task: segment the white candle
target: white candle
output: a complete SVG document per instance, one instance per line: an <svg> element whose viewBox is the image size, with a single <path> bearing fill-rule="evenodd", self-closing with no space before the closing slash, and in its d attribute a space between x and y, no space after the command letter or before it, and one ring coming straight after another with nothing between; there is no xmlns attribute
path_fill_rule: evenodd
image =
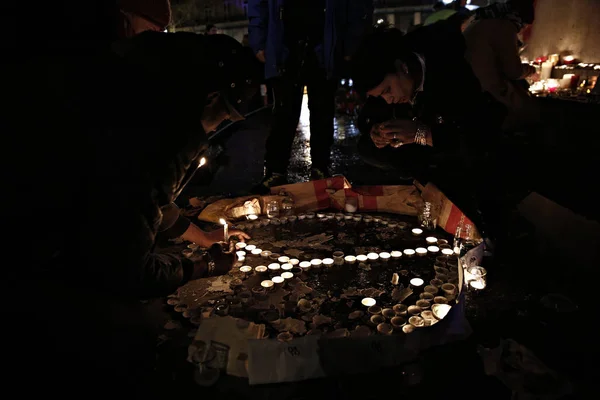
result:
<svg viewBox="0 0 600 400"><path fill-rule="evenodd" d="M358 255L357 257L356 255L356 260L360 262L363 262L367 260L369 258L365 255Z"/></svg>
<svg viewBox="0 0 600 400"><path fill-rule="evenodd" d="M250 273L252 271L252 267L248 266L244 266L240 267L240 272L245 273Z"/></svg>
<svg viewBox="0 0 600 400"><path fill-rule="evenodd" d="M410 280L410 284L415 287L419 287L423 285L424 283L423 279L419 278L414 278Z"/></svg>
<svg viewBox="0 0 600 400"><path fill-rule="evenodd" d="M430 307L434 317L439 320L443 319L447 315L451 308L451 306L447 304L434 304Z"/></svg>
<svg viewBox="0 0 600 400"><path fill-rule="evenodd" d="M426 255L428 250L422 247L419 247L415 249L417 255L422 256Z"/></svg>
<svg viewBox="0 0 600 400"><path fill-rule="evenodd" d="M423 232L423 230L419 228L413 228L412 230L412 234L416 236L418 236L422 234Z"/></svg>
<svg viewBox="0 0 600 400"><path fill-rule="evenodd" d="M321 266L322 262L322 260L320 259L314 259L310 262L313 267L318 268Z"/></svg>
<svg viewBox="0 0 600 400"><path fill-rule="evenodd" d="M275 284L279 284L283 283L285 279L281 276L276 276L271 279Z"/></svg>
<svg viewBox="0 0 600 400"><path fill-rule="evenodd" d="M345 256L344 259L347 263L351 264L355 263L356 259L356 257L352 255L347 255L349 256Z"/></svg>
<svg viewBox="0 0 600 400"><path fill-rule="evenodd" d="M391 282L393 285L398 285L399 283L399 275L397 273L393 273L392 279Z"/></svg>
<svg viewBox="0 0 600 400"><path fill-rule="evenodd" d="M282 256L278 258L278 261L281 263L288 263L290 259L290 258L286 256Z"/></svg>
<svg viewBox="0 0 600 400"><path fill-rule="evenodd" d="M427 249L429 252L434 253L438 253L440 250L438 246L428 246Z"/></svg>
<svg viewBox="0 0 600 400"><path fill-rule="evenodd" d="M299 264L299 260L294 258L292 259L290 259L289 262L291 264L294 266Z"/></svg>
<svg viewBox="0 0 600 400"><path fill-rule="evenodd" d="M227 242L229 238L228 229L228 225L224 218L223 220L222 218L218 221L223 225L224 237L224 242Z"/></svg>
<svg viewBox="0 0 600 400"><path fill-rule="evenodd" d="M547 61L542 63L540 76L540 80L546 80L551 78L551 75L553 67L553 63L549 61Z"/></svg>
<svg viewBox="0 0 600 400"><path fill-rule="evenodd" d="M258 216L254 214L249 214L248 216L247 214L247 219L250 220L252 220L253 221L258 219Z"/></svg>
<svg viewBox="0 0 600 400"><path fill-rule="evenodd" d="M323 213L317 213L317 217L321 219L324 218L325 218L325 214Z"/></svg>
<svg viewBox="0 0 600 400"><path fill-rule="evenodd" d="M261 286L268 289L273 287L274 286L274 282L271 280L264 280L261 282Z"/></svg>
<svg viewBox="0 0 600 400"><path fill-rule="evenodd" d="M238 257L242 257L246 255L246 252L242 250L238 251L237 250L236 254Z"/></svg>
<svg viewBox="0 0 600 400"><path fill-rule="evenodd" d="M271 256L272 252L270 251L262 251L261 254L262 257L265 258L269 258Z"/></svg>
<svg viewBox="0 0 600 400"><path fill-rule="evenodd" d="M470 286L475 289L477 290L481 290L485 288L486 286L485 280L481 278L477 278L479 279L472 280L470 283Z"/></svg>
<svg viewBox="0 0 600 400"><path fill-rule="evenodd" d="M446 256L450 256L450 255L454 254L453 250L449 249L442 249L442 254Z"/></svg>
<svg viewBox="0 0 600 400"><path fill-rule="evenodd" d="M307 261L303 261L302 263L301 261L299 265L302 270L309 270L311 267L311 262Z"/></svg>
<svg viewBox="0 0 600 400"><path fill-rule="evenodd" d="M368 297L361 299L361 304L366 307L370 307L375 305L376 304L376 300L372 298Z"/></svg>
<svg viewBox="0 0 600 400"><path fill-rule="evenodd" d="M251 251L257 248L256 247L255 245L247 245L245 249L247 251Z"/></svg>
<svg viewBox="0 0 600 400"><path fill-rule="evenodd" d="M332 264L333 266L334 260L330 258L326 258L322 260L324 266L325 265L326 267L330 267Z"/></svg>
<svg viewBox="0 0 600 400"><path fill-rule="evenodd" d="M293 265L289 263L284 263L286 264L282 264L281 267L282 270L287 271L291 270L293 267Z"/></svg>
<svg viewBox="0 0 600 400"><path fill-rule="evenodd" d="M384 261L388 261L391 256L390 253L386 252L381 252L379 255L380 258Z"/></svg>
<svg viewBox="0 0 600 400"><path fill-rule="evenodd" d="M285 272L281 274L281 277L287 280L288 279L289 279L293 278L294 274L291 272Z"/></svg>
<svg viewBox="0 0 600 400"><path fill-rule="evenodd" d="M376 253L371 253L367 254L367 256L368 259L373 261L378 259L379 257L380 256Z"/></svg>
<svg viewBox="0 0 600 400"><path fill-rule="evenodd" d="M391 253L391 257L394 258L400 258L402 256L402 252L400 251L392 251Z"/></svg>
<svg viewBox="0 0 600 400"><path fill-rule="evenodd" d="M246 248L247 244L244 242L240 242L236 243L236 249L241 250L245 248Z"/></svg>
<svg viewBox="0 0 600 400"><path fill-rule="evenodd" d="M276 263L272 263L268 265L268 269L271 271L276 271L280 269L280 264Z"/></svg>
<svg viewBox="0 0 600 400"><path fill-rule="evenodd" d="M262 265L260 266L255 267L255 271L258 273L263 273L267 272L268 268L265 266Z"/></svg>
<svg viewBox="0 0 600 400"><path fill-rule="evenodd" d="M407 257L411 257L414 256L415 252L415 250L411 249L405 249L404 251L403 249L403 254L407 256Z"/></svg>
<svg viewBox="0 0 600 400"><path fill-rule="evenodd" d="M260 255L262 252L262 250L258 248L253 249L251 252L253 255Z"/></svg>
<svg viewBox="0 0 600 400"><path fill-rule="evenodd" d="M434 237L427 237L426 239L427 243L432 244L433 244L437 243L438 239Z"/></svg>

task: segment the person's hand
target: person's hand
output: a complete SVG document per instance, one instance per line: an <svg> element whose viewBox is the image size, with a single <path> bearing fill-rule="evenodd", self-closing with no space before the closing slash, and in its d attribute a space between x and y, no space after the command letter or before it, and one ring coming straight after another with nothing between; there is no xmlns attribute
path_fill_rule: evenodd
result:
<svg viewBox="0 0 600 400"><path fill-rule="evenodd" d="M389 145L395 148L399 147L404 144L409 144L414 142L414 137L417 130L417 123L411 120L401 119L396 119L394 120L390 120L383 123L377 124L372 127L370 136L377 148L382 148Z"/></svg>
<svg viewBox="0 0 600 400"><path fill-rule="evenodd" d="M232 243L227 244L223 242L219 242L212 245L207 251L214 264L214 270L209 267L207 276L216 276L223 275L230 271L236 260L236 255L234 249L234 244Z"/></svg>
<svg viewBox="0 0 600 400"><path fill-rule="evenodd" d="M265 54L264 50L260 50L256 53L256 57L260 62L265 63L266 61Z"/></svg>
<svg viewBox="0 0 600 400"><path fill-rule="evenodd" d="M207 237L211 244L223 241L224 240L223 229L217 229L217 230L207 233ZM229 238L236 237L239 241L243 242L252 238L249 235L242 231L238 230L229 230Z"/></svg>

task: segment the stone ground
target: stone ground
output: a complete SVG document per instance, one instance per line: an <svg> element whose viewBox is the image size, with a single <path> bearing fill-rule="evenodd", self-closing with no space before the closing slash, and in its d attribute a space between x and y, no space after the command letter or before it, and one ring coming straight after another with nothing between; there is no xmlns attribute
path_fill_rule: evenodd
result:
<svg viewBox="0 0 600 400"><path fill-rule="evenodd" d="M511 244L509 253L501 260L485 259L484 266L488 269L489 287L469 299L467 315L475 333L467 341L431 350L412 366L378 372L370 376L333 378L296 384L276 385L249 388L243 380L227 377L223 378L213 388L200 388L191 382L188 368L174 379L184 395L218 395L223 397L297 399L318 397L364 399L377 398L394 392L407 398L454 396L458 390L462 397L478 399L509 399L512 393L497 378L485 376L481 359L477 353L478 346L493 347L502 339L512 338L528 348L561 378L568 379L572 384L573 394L567 398L588 398L594 385L593 379L600 375L597 358L599 348L592 307L596 289L594 284L589 290L582 290L582 282L593 271L590 266L577 264L572 255L559 253L525 224L527 235ZM566 106L551 104L545 111L559 122L545 138L545 152L530 173L538 191L575 211L591 217L597 212L594 202L586 196L586 177L580 173L590 165L596 146L586 146L578 149L580 157L573 157L563 150L565 146L576 146L570 137L567 141L564 134L580 133L594 128L589 109L579 106L558 115L556 111ZM261 179L264 149L270 110L265 110L236 128L234 133L222 138L223 152L209 163L184 195L204 196L221 194L238 195L246 193ZM364 164L353 150L359 134L351 116L341 115L336 118L335 141L332 151L332 174L344 174L354 185L403 183ZM308 112L305 103L292 154L289 175L291 181L307 181L310 168ZM544 306L542 298L549 293L559 293L568 297L579 307L576 311L561 313ZM180 350L167 352L174 363L186 356ZM578 194L565 194L564 185L578 187ZM597 144L598 138L590 135L592 143ZM421 383L411 386L411 379ZM546 381L542 386L551 387Z"/></svg>

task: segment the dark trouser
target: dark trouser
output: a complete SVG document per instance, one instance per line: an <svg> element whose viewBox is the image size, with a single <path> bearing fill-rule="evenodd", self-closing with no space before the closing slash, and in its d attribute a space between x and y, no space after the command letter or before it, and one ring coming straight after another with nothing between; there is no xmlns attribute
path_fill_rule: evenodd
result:
<svg viewBox="0 0 600 400"><path fill-rule="evenodd" d="M272 80L274 103L274 117L271 131L266 144L265 166L268 172L286 174L293 142L301 113L304 86L307 85L308 99L308 105L310 112L310 150L312 162L312 167L326 171L330 161L330 148L333 142L333 122L335 109L334 98L336 86L335 80L327 79L325 69L319 67L316 55L313 51L306 51L304 56L291 55L285 72L279 77Z"/></svg>

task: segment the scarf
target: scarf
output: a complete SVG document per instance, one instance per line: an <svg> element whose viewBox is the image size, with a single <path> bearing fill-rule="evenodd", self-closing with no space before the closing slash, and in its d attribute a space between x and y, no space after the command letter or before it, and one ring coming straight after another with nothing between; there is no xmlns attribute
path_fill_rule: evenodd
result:
<svg viewBox="0 0 600 400"><path fill-rule="evenodd" d="M513 8L510 1L505 3L495 3L489 6L480 8L476 10L475 17L476 20L489 19L506 19L514 23L519 31L522 29L525 24L522 19L520 14Z"/></svg>

